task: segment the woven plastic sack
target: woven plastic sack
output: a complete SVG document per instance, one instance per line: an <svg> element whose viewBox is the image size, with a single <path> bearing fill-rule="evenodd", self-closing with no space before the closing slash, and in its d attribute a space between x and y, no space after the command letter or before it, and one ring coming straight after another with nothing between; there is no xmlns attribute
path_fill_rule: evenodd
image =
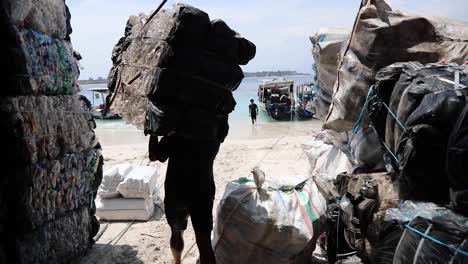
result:
<svg viewBox="0 0 468 264"><path fill-rule="evenodd" d="M314 103L316 110L315 117L321 119L325 118L329 108L336 78L341 51L349 32L343 29L326 28L322 28L313 36L309 38L313 46L312 51L315 63L314 68L316 75L316 87L317 91L316 96L314 99Z"/></svg>
<svg viewBox="0 0 468 264"><path fill-rule="evenodd" d="M375 82L375 75L378 70L391 64L397 62L417 61L424 64L443 60L460 64L468 60L468 23L444 18L429 18L404 14L391 9L384 0L363 0L352 32L339 67L337 79L335 84L332 104L328 115L325 121L324 127L342 132L351 130L357 120L370 86Z"/></svg>
<svg viewBox="0 0 468 264"><path fill-rule="evenodd" d="M323 215L326 209L326 202L313 182L308 181L301 184L300 180L288 178L283 180L291 185L277 185L265 180L263 173L255 169L253 178L242 178L227 184L225 193L218 207L213 242L218 263L287 263L292 260L307 247L315 246L317 239L322 231L321 221L323 221Z"/></svg>

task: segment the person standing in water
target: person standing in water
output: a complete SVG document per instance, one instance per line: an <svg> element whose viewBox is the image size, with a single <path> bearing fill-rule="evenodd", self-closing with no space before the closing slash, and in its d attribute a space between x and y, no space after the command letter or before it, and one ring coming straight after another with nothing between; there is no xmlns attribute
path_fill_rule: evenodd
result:
<svg viewBox="0 0 468 264"><path fill-rule="evenodd" d="M258 108L256 104L254 103L254 99L250 99L249 111L249 115L251 118L251 119L253 125L256 121L256 118L258 114Z"/></svg>

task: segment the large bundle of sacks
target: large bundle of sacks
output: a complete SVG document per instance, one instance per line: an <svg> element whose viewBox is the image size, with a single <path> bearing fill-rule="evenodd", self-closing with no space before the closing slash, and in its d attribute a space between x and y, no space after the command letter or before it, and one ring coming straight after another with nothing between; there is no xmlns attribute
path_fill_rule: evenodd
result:
<svg viewBox="0 0 468 264"><path fill-rule="evenodd" d="M222 20L210 20L208 14L196 8L183 4L177 4L171 9L164 9L148 18L144 15L132 16L128 21L124 36L114 48L113 59L114 65L109 75L108 86L113 93L109 98L113 111L120 113L126 121L144 129L146 134L162 136L175 132L186 137L214 140L225 137L227 133L227 116L234 108L236 103L231 92L238 87L244 76L239 64L244 65L255 56L255 45L234 31Z"/></svg>
<svg viewBox="0 0 468 264"><path fill-rule="evenodd" d="M2 160L5 164L0 183L0 230L3 238L0 244L0 263L59 263L70 262L82 254L92 245L94 236L100 227L94 215L95 209L94 201L102 176L102 159L99 145L93 131L95 124L91 114L85 111L84 104L76 94L78 90L77 82L79 71L69 36L71 32L68 10L63 0L45 0L41 1L3 1L0 10L2 23L1 30L5 47L2 51L2 62L9 67L2 67L6 76L0 99L0 128L3 132L1 144L6 154Z"/></svg>
<svg viewBox="0 0 468 264"><path fill-rule="evenodd" d="M468 23L442 18L429 18L404 14L397 11L393 11L384 0L367 0L363 1L352 32L339 64L337 80L335 85L332 103L324 127L342 132L351 130L358 119L360 111L370 87L374 83L376 72L382 68L396 62L417 61L423 64L437 62L443 60L447 62L463 63L468 55Z"/></svg>
<svg viewBox="0 0 468 264"><path fill-rule="evenodd" d="M118 164L104 171L103 179L98 191L98 200L96 203L97 216L102 220L117 220L121 221L130 220L138 220L145 221L150 219L154 211L154 203L161 201L160 197L163 184L163 177L161 177L157 168L148 166L135 166L128 164Z"/></svg>
<svg viewBox="0 0 468 264"><path fill-rule="evenodd" d="M310 40L313 46L312 51L314 61L315 83L315 87L316 93L313 101L313 105L315 109L315 113L314 117L321 119L325 118L328 112L333 93L333 89L337 75L337 68L340 58L341 51L349 34L347 30L335 28L321 28L315 35L310 37Z"/></svg>
<svg viewBox="0 0 468 264"><path fill-rule="evenodd" d="M327 259L329 263L463 263L468 262L467 240L468 192L467 186L468 137L468 66L462 64L468 61L468 23L440 18L428 18L407 15L394 11L382 0L364 0L346 49L341 57L331 107L325 123L325 130L311 141L303 145L309 160L311 177L327 200Z"/></svg>
<svg viewBox="0 0 468 264"><path fill-rule="evenodd" d="M325 208L326 204L324 199L313 182L290 178L286 179L277 179L274 184L271 180L266 181L263 172L258 169L254 169L252 177L238 179L227 184L225 193L219 205L215 224L213 245L218 263L290 263L300 258L301 254L307 251L310 256L320 235L324 230Z"/></svg>
<svg viewBox="0 0 468 264"><path fill-rule="evenodd" d="M467 126L466 113L468 93L468 66L437 64L429 64L424 66L416 63L398 63L390 66L379 71L376 84L372 91L374 96L370 99L369 109L372 122L389 154L393 159L393 166L399 171L401 185L400 194L403 199L417 200L447 203L451 200L454 208L462 212L468 213L468 187L466 178L467 164L468 142L466 136Z"/></svg>

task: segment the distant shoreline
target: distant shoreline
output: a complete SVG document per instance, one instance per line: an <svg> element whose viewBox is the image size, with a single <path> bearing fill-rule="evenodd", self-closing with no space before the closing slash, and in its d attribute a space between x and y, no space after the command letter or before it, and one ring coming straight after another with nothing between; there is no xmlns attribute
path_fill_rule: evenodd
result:
<svg viewBox="0 0 468 264"><path fill-rule="evenodd" d="M294 71L264 71L260 72L244 72L245 77L263 77L274 76L279 77L283 76L300 75L311 75L311 73L302 73ZM100 84L105 84L107 83L107 79L98 79L96 80L92 79L90 80L78 80L79 85Z"/></svg>

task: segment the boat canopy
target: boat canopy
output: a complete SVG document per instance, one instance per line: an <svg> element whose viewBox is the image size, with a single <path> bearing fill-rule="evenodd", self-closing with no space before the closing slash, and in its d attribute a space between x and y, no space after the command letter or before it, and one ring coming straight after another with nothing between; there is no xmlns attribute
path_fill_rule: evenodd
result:
<svg viewBox="0 0 468 264"><path fill-rule="evenodd" d="M88 89L89 91L98 92L108 92L109 90L109 89L105 87L101 87L99 88L92 88Z"/></svg>
<svg viewBox="0 0 468 264"><path fill-rule="evenodd" d="M264 89L267 88L278 88L289 87L294 84L294 81L286 80L280 80L278 81L273 81L267 82L263 84L260 85L260 88Z"/></svg>

